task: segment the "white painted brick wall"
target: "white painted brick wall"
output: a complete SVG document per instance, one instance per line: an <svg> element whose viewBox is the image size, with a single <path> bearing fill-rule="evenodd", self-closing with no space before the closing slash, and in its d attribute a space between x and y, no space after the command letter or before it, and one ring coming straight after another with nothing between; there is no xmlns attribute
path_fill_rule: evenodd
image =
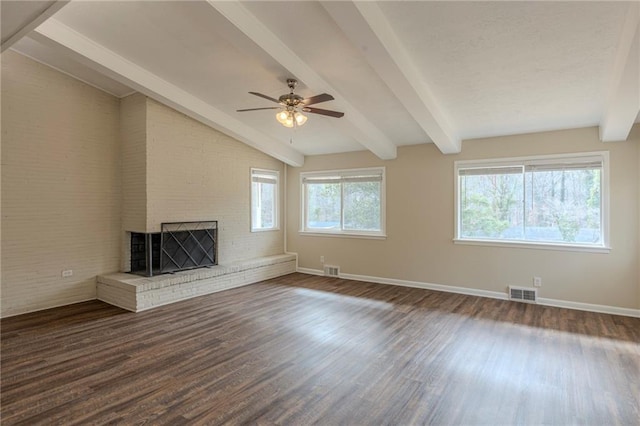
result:
<svg viewBox="0 0 640 426"><path fill-rule="evenodd" d="M238 260L255 258L284 253L283 230L268 232L250 233L250 168L254 167L279 171L281 178L284 174L283 163L153 100L147 100L147 232L159 232L161 222L209 220L218 220L219 232L219 263L226 263ZM284 210L280 199L280 213ZM283 181L279 192L283 194Z"/></svg>
<svg viewBox="0 0 640 426"><path fill-rule="evenodd" d="M145 96L136 93L121 100L120 109L120 135L122 142L122 221L123 231L146 232L147 177L146 104L147 100Z"/></svg>
<svg viewBox="0 0 640 426"><path fill-rule="evenodd" d="M121 234L120 209L121 205L119 119L119 99L11 51L2 53L2 228L1 315L6 316L96 298L95 275L119 269ZM61 271L73 269L73 277L62 278Z"/></svg>
<svg viewBox="0 0 640 426"><path fill-rule="evenodd" d="M144 95L137 93L121 99L120 106L120 129L122 160L122 235L121 258L121 271L127 272L131 270L130 253L130 232L146 232L147 186L147 160L146 107L147 99Z"/></svg>

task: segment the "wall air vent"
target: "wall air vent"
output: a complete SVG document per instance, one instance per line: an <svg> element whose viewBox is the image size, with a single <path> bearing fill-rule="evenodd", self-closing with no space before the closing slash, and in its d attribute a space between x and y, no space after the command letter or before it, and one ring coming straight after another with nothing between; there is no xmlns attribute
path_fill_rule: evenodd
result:
<svg viewBox="0 0 640 426"><path fill-rule="evenodd" d="M529 303L537 303L537 289L535 288L520 287L514 286L509 286L509 299L512 300Z"/></svg>
<svg viewBox="0 0 640 426"><path fill-rule="evenodd" d="M325 265L324 266L324 276L331 277L339 277L339 266Z"/></svg>

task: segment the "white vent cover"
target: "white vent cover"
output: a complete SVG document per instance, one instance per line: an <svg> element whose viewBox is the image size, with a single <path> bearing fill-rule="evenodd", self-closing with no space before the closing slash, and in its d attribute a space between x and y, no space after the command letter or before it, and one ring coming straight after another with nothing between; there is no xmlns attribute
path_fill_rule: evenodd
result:
<svg viewBox="0 0 640 426"><path fill-rule="evenodd" d="M325 265L324 266L324 276L333 277L339 277L339 266Z"/></svg>
<svg viewBox="0 0 640 426"><path fill-rule="evenodd" d="M535 288L520 287L514 286L509 286L509 299L512 300L530 303L537 303L537 289Z"/></svg>

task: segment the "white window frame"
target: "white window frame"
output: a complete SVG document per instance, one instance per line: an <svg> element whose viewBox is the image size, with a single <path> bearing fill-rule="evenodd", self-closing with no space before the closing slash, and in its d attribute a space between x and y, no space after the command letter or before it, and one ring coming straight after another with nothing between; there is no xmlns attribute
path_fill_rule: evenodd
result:
<svg viewBox="0 0 640 426"><path fill-rule="evenodd" d="M461 244L508 247L515 247L556 250L594 252L599 253L609 253L611 249L609 243L610 230L609 225L610 214L609 209L609 151L604 151L576 153L504 158L496 159L454 161L454 177L455 187L454 202L455 228L454 243ZM459 177L459 171L463 169L497 167L522 167L540 164L567 164L585 162L591 160L602 162L601 177L601 198L600 202L601 240L600 244L574 244L562 242L557 243L526 240L496 240L480 238L460 238L461 225L460 202L459 198L461 181Z"/></svg>
<svg viewBox="0 0 640 426"><path fill-rule="evenodd" d="M280 200L279 195L280 177L279 171L255 168L251 168L250 173L250 192L251 196L250 203L250 212L251 232L258 232L275 231L279 230L279 206ZM273 214L274 218L274 222L273 227L264 228L256 226L254 222L254 198L261 195L254 193L254 188L253 184L255 178L273 178L275 181L275 191L274 195L275 199L274 204L274 210Z"/></svg>
<svg viewBox="0 0 640 426"><path fill-rule="evenodd" d="M338 237L369 238L374 239L386 239L386 167L372 167L366 168L331 170L304 172L300 173L301 205L301 220L299 231L301 235L308 235ZM380 231L342 230L322 230L314 228L307 228L308 207L307 202L307 187L305 183L305 179L312 178L345 178L366 175L380 174L381 178L380 195ZM343 215L344 204L341 195L341 218Z"/></svg>

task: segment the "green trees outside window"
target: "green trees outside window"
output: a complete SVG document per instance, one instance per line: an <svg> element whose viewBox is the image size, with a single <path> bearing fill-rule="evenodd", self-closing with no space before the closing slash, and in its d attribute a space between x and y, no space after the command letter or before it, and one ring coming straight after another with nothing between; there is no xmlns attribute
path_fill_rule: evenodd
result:
<svg viewBox="0 0 640 426"><path fill-rule="evenodd" d="M583 157L554 160L546 158L518 161L507 164L482 167L482 163L468 165L464 164L457 167L458 185L458 238L476 240L504 240L559 243L600 246L604 245L603 220L603 157Z"/></svg>
<svg viewBox="0 0 640 426"><path fill-rule="evenodd" d="M384 226L383 221L383 213L384 169L376 168L314 173L306 173L302 175L303 195L304 227L303 231L335 233L349 233L382 234Z"/></svg>
<svg viewBox="0 0 640 426"><path fill-rule="evenodd" d="M251 227L252 231L274 230L278 228L278 197L279 173L275 171L256 169L251 169Z"/></svg>

